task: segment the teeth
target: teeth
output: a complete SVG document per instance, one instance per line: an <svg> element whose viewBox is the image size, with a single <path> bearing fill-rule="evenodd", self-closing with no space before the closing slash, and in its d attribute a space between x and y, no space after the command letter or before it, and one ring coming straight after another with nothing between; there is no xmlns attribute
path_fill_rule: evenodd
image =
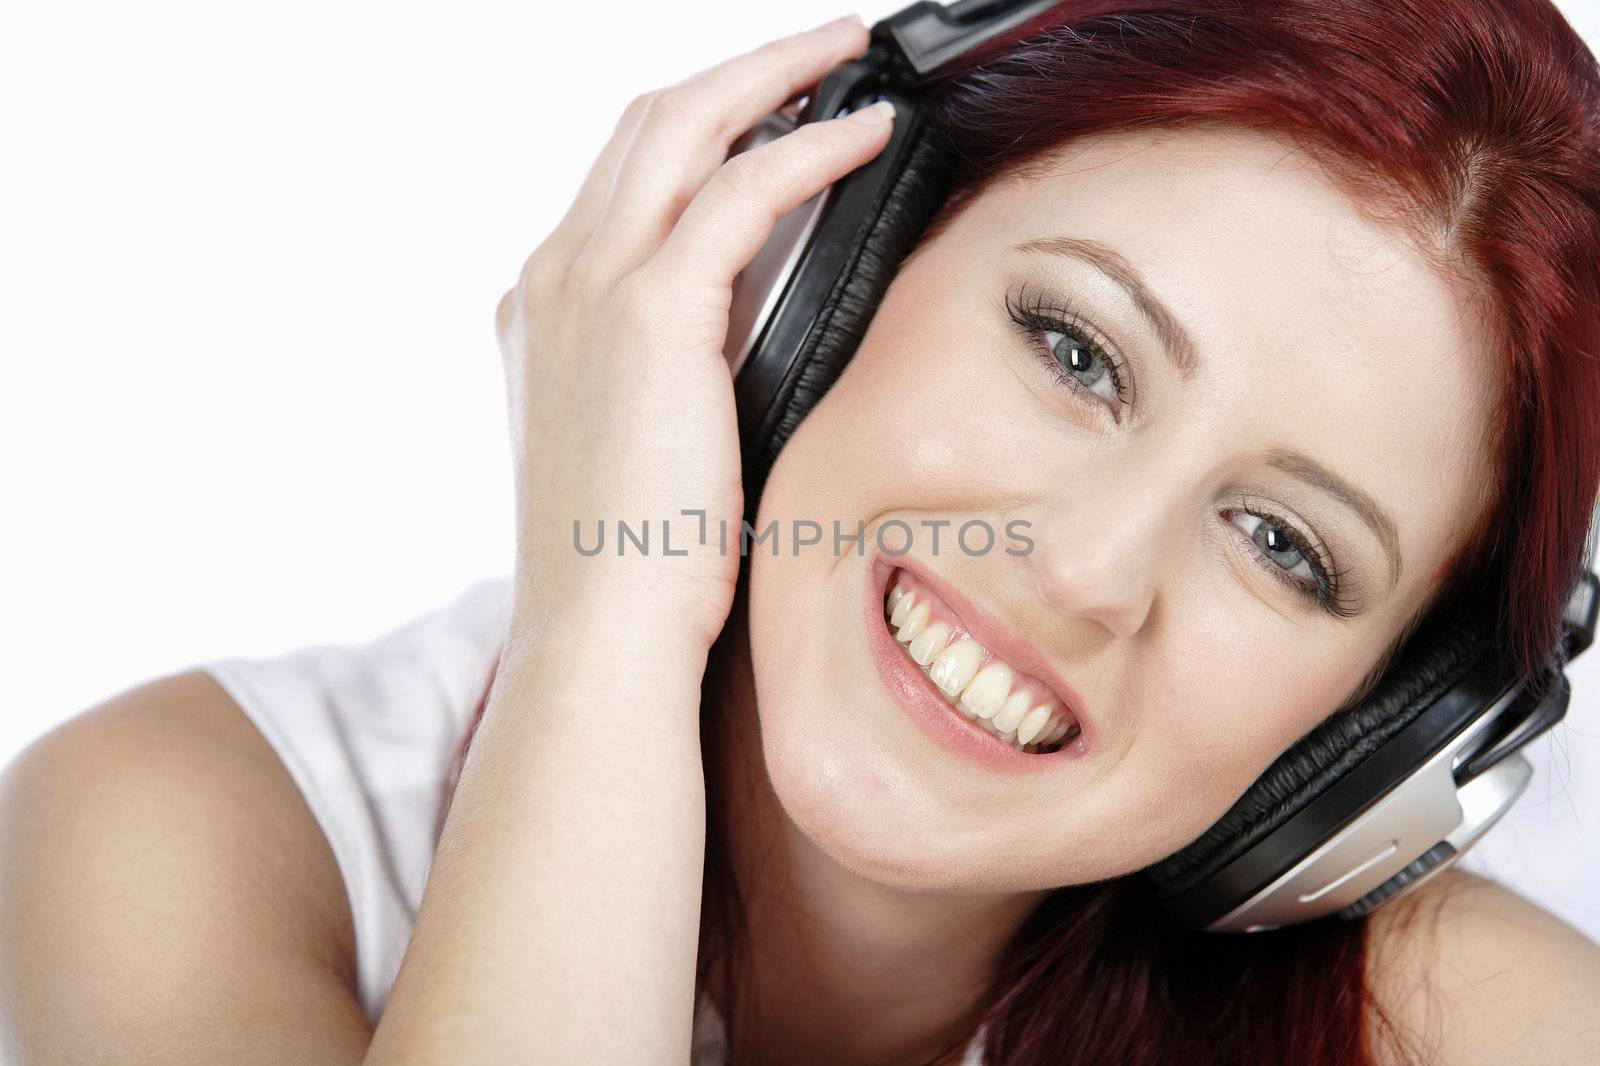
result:
<svg viewBox="0 0 1600 1066"><path fill-rule="evenodd" d="M915 600L915 593L906 593L893 605L889 618L891 625L898 627L903 623L910 612Z"/></svg>
<svg viewBox="0 0 1600 1066"><path fill-rule="evenodd" d="M1016 731L1033 702L1031 693L1024 689L1019 689L1009 697L994 718L995 728L1002 732Z"/></svg>
<svg viewBox="0 0 1600 1066"><path fill-rule="evenodd" d="M949 643L954 630L949 622L932 619L932 598L915 586L897 582L885 600L886 619L897 641L906 647L907 655L920 665L955 707L993 735L1019 749L1049 747L1074 729L1076 723L1050 699L1037 699L1027 684L1013 689L1017 681L1014 669L997 658L979 667L986 650L967 636Z"/></svg>
<svg viewBox="0 0 1600 1066"><path fill-rule="evenodd" d="M908 648L909 656L921 666L928 666L937 654L944 649L951 632L950 626L943 622L936 622L925 629L912 640Z"/></svg>
<svg viewBox="0 0 1600 1066"><path fill-rule="evenodd" d="M1017 728L1017 738L1019 743L1025 745L1038 739L1050 723L1053 707L1048 703L1042 703L1030 710Z"/></svg>
<svg viewBox="0 0 1600 1066"><path fill-rule="evenodd" d="M997 660L982 667L969 683L961 691L960 704L979 718L989 719L994 717L1009 693L1014 679L1014 671L1006 664Z"/></svg>
<svg viewBox="0 0 1600 1066"><path fill-rule="evenodd" d="M1055 725L1039 742L1043 744L1055 743L1063 738L1075 728L1076 723L1063 717L1059 719Z"/></svg>
<svg viewBox="0 0 1600 1066"><path fill-rule="evenodd" d="M896 634L896 639L902 643L907 643L921 633L928 621L930 610L930 606L927 600L914 605L901 624Z"/></svg>
<svg viewBox="0 0 1600 1066"><path fill-rule="evenodd" d="M963 638L940 653L929 668L929 676L946 695L953 698L966 687L976 673L983 651L980 645L968 638Z"/></svg>

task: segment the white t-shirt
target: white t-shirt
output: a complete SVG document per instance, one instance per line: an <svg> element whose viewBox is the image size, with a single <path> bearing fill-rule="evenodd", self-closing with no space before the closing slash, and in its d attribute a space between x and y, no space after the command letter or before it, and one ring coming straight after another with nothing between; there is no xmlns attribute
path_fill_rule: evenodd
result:
<svg viewBox="0 0 1600 1066"><path fill-rule="evenodd" d="M318 645L266 658L231 657L197 664L225 688L278 754L327 838L346 887L354 926L359 997L367 1017L376 1023L387 1000L415 922L441 827L450 768L492 676L512 604L509 577L481 579L452 601L360 646ZM696 1009L691 1066L719 1066L726 1061L725 1029L711 1002L703 997ZM962 1066L981 1066L981 1031L965 1051Z"/></svg>

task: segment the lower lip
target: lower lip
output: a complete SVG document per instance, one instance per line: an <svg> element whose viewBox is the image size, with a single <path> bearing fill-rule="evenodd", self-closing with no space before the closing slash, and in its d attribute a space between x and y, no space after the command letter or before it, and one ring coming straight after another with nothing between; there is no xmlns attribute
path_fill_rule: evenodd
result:
<svg viewBox="0 0 1600 1066"><path fill-rule="evenodd" d="M1077 746L1072 744L1052 752L1038 754L1024 752L1003 741L963 716L952 706L924 671L909 657L886 628L884 613L888 578L896 566L880 556L868 567L865 595L865 620L868 640L881 678L895 699L921 731L942 748L956 756L1001 773L1031 773L1051 770L1082 755Z"/></svg>

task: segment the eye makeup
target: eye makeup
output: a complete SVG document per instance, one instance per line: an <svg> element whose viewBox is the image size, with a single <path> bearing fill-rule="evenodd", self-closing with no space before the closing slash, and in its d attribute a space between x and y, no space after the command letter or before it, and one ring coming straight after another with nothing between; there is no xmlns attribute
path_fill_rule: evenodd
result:
<svg viewBox="0 0 1600 1066"><path fill-rule="evenodd" d="M1023 284L1006 291L1003 302L1006 314L1024 337L1039 364L1052 382L1084 403L1103 407L1114 424L1122 425L1132 404L1133 369L1120 351L1072 300L1041 285ZM1306 603L1336 618L1349 618L1359 612L1347 590L1348 575L1314 532L1242 496L1222 514L1249 543L1250 557L1272 578ZM1254 520L1249 530L1233 520L1240 515ZM1291 566L1280 565L1285 557L1294 560ZM1110 391L1096 391L1096 386L1107 386Z"/></svg>
<svg viewBox="0 0 1600 1066"><path fill-rule="evenodd" d="M1255 548L1250 554L1271 576L1312 605L1337 618L1349 618L1357 612L1346 593L1347 571L1340 568L1330 553L1312 533L1302 530L1292 522L1262 507L1254 507L1242 496L1236 506L1224 512L1232 525L1232 516L1242 514L1258 520L1249 531L1238 527ZM1291 567L1281 566L1275 556L1291 555L1297 560ZM1294 576L1294 571L1303 565L1312 573L1309 578Z"/></svg>
<svg viewBox="0 0 1600 1066"><path fill-rule="evenodd" d="M1034 286L1024 285L1005 294L1004 303L1008 316L1024 336L1028 338L1042 367L1059 386L1091 403L1103 405L1118 425L1132 406L1132 368L1110 343L1101 339L1104 335L1067 299ZM1114 395L1095 392L1091 385L1107 381ZM1088 381L1078 375L1089 375Z"/></svg>

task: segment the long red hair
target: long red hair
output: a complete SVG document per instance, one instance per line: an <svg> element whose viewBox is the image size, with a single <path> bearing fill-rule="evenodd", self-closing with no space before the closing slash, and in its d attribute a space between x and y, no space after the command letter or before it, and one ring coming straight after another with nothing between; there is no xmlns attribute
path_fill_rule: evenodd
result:
<svg viewBox="0 0 1600 1066"><path fill-rule="evenodd" d="M1495 580L1513 658L1530 673L1552 660L1564 598L1577 574L1600 479L1600 74L1594 56L1548 0L1069 0L962 60L934 86L933 112L959 159L953 193L931 234L994 179L1086 134L1199 121L1235 123L1292 136L1361 201L1386 209L1444 269L1465 270L1489 310L1499 384L1490 448L1494 477L1480 521L1462 538L1442 586L1469 574ZM1207 935L1182 928L1161 915L1138 877L1059 889L1041 904L1008 946L975 1018L985 1027L985 1062L999 1066L1200 1063L1370 1065L1386 1039L1397 1056L1418 1052L1379 1010L1366 981L1366 922L1331 919L1250 936ZM729 803L720 732L710 697L702 711L708 822L699 980L724 1005L735 1063L740 1061L738 963L745 937L739 886L727 854ZM709 669L721 670L721 641Z"/></svg>

